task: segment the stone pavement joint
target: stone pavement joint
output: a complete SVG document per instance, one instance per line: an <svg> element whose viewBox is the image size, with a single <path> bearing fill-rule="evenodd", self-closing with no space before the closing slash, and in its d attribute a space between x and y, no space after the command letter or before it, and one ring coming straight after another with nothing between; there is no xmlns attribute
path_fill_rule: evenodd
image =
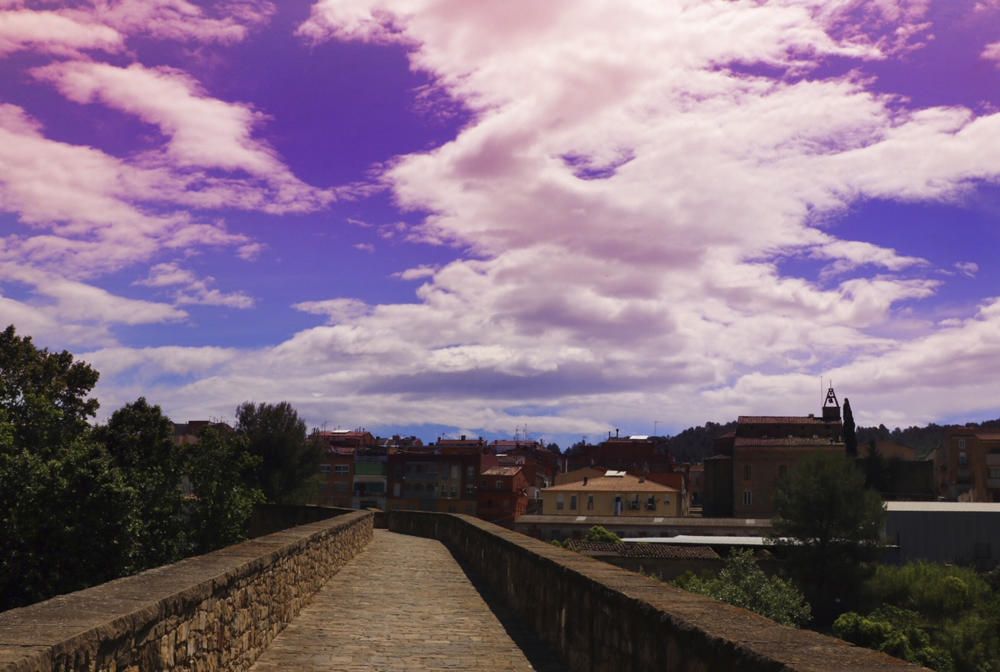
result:
<svg viewBox="0 0 1000 672"><path fill-rule="evenodd" d="M283 670L321 671L334 670L354 671L497 670L542 670L554 672L565 669L552 652L508 610L492 601L488 593L481 594L446 547L438 541L376 529L373 541L337 573L274 641L251 669L260 672Z"/></svg>

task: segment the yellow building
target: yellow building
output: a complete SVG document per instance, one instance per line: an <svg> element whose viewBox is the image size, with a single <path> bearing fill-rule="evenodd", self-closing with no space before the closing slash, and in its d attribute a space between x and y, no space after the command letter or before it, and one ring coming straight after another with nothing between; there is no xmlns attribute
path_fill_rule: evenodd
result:
<svg viewBox="0 0 1000 672"><path fill-rule="evenodd" d="M603 476L587 477L580 481L553 486L542 490L543 508L543 515L650 517L682 517L681 493L677 489L619 471L608 471Z"/></svg>

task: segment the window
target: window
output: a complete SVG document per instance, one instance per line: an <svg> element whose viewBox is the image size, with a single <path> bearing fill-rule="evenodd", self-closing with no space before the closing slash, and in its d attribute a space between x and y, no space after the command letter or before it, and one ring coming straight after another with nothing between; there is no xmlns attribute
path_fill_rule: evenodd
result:
<svg viewBox="0 0 1000 672"><path fill-rule="evenodd" d="M960 451L962 451L966 450L966 439L961 437L958 441L958 447Z"/></svg>
<svg viewBox="0 0 1000 672"><path fill-rule="evenodd" d="M565 504L563 494L558 494L556 500L556 510L563 510Z"/></svg>
<svg viewBox="0 0 1000 672"><path fill-rule="evenodd" d="M751 465L749 464L745 464L744 467L744 480L748 481L751 480Z"/></svg>
<svg viewBox="0 0 1000 672"><path fill-rule="evenodd" d="M989 468L989 479L1000 479L1000 468Z"/></svg>
<svg viewBox="0 0 1000 672"><path fill-rule="evenodd" d="M594 496L592 495L588 495L587 498L587 510L591 511L594 510Z"/></svg>
<svg viewBox="0 0 1000 672"><path fill-rule="evenodd" d="M468 483L470 484L467 484L465 490L467 495L471 495L475 494L476 490L476 486L472 483Z"/></svg>
<svg viewBox="0 0 1000 672"><path fill-rule="evenodd" d="M634 494L631 502L629 507L633 510L640 510L640 498L639 494Z"/></svg>
<svg viewBox="0 0 1000 672"><path fill-rule="evenodd" d="M495 483L495 487L498 491L503 489L503 481L501 480L496 480Z"/></svg>
<svg viewBox="0 0 1000 672"><path fill-rule="evenodd" d="M331 465L327 464L321 464L319 468L320 473L325 474L330 474L332 470L332 469Z"/></svg>
<svg viewBox="0 0 1000 672"><path fill-rule="evenodd" d="M576 510L577 508L577 496L575 495L571 495L570 500L570 509L572 510Z"/></svg>
<svg viewBox="0 0 1000 672"><path fill-rule="evenodd" d="M350 470L350 466L345 464L338 464L334 466L334 473L337 475L345 475L349 474Z"/></svg>
<svg viewBox="0 0 1000 672"><path fill-rule="evenodd" d="M466 472L467 478L473 478L475 475L475 467L470 465L466 467Z"/></svg>
<svg viewBox="0 0 1000 672"><path fill-rule="evenodd" d="M959 466L964 467L968 465L968 459L967 454L965 450L961 450L959 454Z"/></svg>
<svg viewBox="0 0 1000 672"><path fill-rule="evenodd" d="M646 507L647 510L656 511L656 500L655 496L651 496L647 498Z"/></svg>
<svg viewBox="0 0 1000 672"><path fill-rule="evenodd" d="M743 494L743 504L748 506L752 504L752 492L749 490L745 490Z"/></svg>

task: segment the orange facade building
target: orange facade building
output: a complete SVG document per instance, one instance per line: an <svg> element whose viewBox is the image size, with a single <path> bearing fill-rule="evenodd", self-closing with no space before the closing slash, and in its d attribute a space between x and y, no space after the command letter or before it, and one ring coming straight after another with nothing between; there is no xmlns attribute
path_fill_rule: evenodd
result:
<svg viewBox="0 0 1000 672"><path fill-rule="evenodd" d="M1000 502L1000 433L985 432L967 428L956 428L950 432L943 446L935 452L935 477L939 495L952 500L976 502Z"/></svg>

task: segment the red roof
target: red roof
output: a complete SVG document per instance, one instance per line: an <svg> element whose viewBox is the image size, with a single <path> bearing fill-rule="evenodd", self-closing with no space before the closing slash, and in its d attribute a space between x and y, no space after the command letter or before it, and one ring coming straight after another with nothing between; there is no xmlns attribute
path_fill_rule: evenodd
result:
<svg viewBox="0 0 1000 672"><path fill-rule="evenodd" d="M821 425L829 423L820 417L810 416L739 416L737 420L738 424L816 424ZM836 423L840 421L830 421L830 423Z"/></svg>
<svg viewBox="0 0 1000 672"><path fill-rule="evenodd" d="M733 446L737 448L760 447L821 447L836 446L843 447L844 443L833 442L827 437L810 438L804 437L770 438L737 437Z"/></svg>

